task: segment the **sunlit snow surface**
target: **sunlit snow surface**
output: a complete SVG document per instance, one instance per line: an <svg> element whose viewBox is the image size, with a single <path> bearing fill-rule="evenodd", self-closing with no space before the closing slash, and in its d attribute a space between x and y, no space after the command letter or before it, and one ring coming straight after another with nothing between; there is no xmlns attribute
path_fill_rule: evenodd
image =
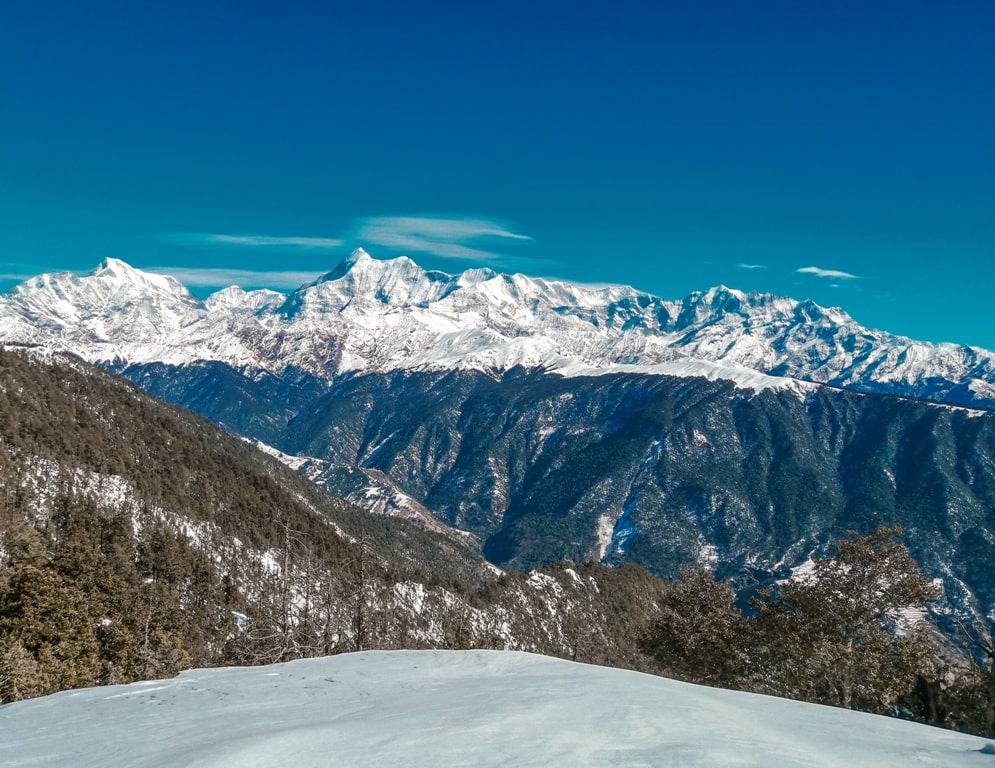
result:
<svg viewBox="0 0 995 768"><path fill-rule="evenodd" d="M512 652L422 652L359 653L265 667L189 671L172 680L74 691L0 707L0 766L106 766L218 768L364 766L567 766L902 766L995 766L995 756L981 753L982 739L906 722L766 697L687 685L655 677Z"/></svg>

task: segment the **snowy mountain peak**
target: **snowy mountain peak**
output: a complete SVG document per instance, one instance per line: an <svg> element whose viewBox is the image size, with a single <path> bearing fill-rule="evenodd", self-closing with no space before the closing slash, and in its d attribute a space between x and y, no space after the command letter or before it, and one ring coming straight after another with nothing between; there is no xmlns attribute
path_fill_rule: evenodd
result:
<svg viewBox="0 0 995 768"><path fill-rule="evenodd" d="M457 278L457 284L461 287L472 285L495 278L499 274L488 268L476 268L467 270L460 274Z"/></svg>
<svg viewBox="0 0 995 768"><path fill-rule="evenodd" d="M375 259L362 249L357 249L334 269L313 283L298 290L290 303L293 313L302 310L306 313L332 311L339 311L354 301L371 301L379 304L402 307L436 301L449 290L456 287L455 279L443 273L426 271L406 256L385 260Z"/></svg>
<svg viewBox="0 0 995 768"><path fill-rule="evenodd" d="M695 365L673 365L701 361L740 371L729 379L740 381L742 370L841 386L995 407L995 354L966 346L920 343L863 328L841 310L764 294L749 294L720 285L673 302L625 286L595 287L474 268L456 276L424 269L407 257L379 260L358 248L331 272L290 295L228 288L200 303L173 278L140 271L117 259L107 259L86 278L65 273L35 277L0 298L0 342L43 344L73 352L90 361L163 362L221 361L240 369L279 373L291 367L326 379L345 372L467 368L497 372L520 366L558 370L699 370Z"/></svg>
<svg viewBox="0 0 995 768"><path fill-rule="evenodd" d="M172 276L146 272L133 267L120 259L106 258L86 277L78 281L94 286L101 284L110 289L118 290L130 288L138 290L152 290L156 292L179 295L185 299L194 298L181 283Z"/></svg>
<svg viewBox="0 0 995 768"><path fill-rule="evenodd" d="M98 276L102 274L125 274L132 273L137 271L125 262L115 258L108 257L103 260L90 274L94 276Z"/></svg>
<svg viewBox="0 0 995 768"><path fill-rule="evenodd" d="M86 276L80 277L68 272L40 275L14 287L5 297L7 306L22 314L47 316L56 322L93 314L124 311L140 311L158 303L165 305L191 307L201 305L174 277L141 271L120 260L108 258Z"/></svg>
<svg viewBox="0 0 995 768"><path fill-rule="evenodd" d="M141 280L143 273L125 262L119 259L108 257L103 260L95 269L91 271L90 276L95 277L117 277L123 279Z"/></svg>
<svg viewBox="0 0 995 768"><path fill-rule="evenodd" d="M708 303L719 303L732 301L743 302L747 300L747 294L739 290L722 285L718 285L707 290L703 295L703 299Z"/></svg>
<svg viewBox="0 0 995 768"><path fill-rule="evenodd" d="M357 248L331 271L321 276L309 285L316 285L325 282L339 280L347 274L358 264L364 261L373 259L363 248Z"/></svg>
<svg viewBox="0 0 995 768"><path fill-rule="evenodd" d="M238 286L229 286L209 296L204 302L208 311L218 313L228 312L241 313L247 312L251 313L278 308L285 302L286 296L279 292L266 289L261 289L247 292Z"/></svg>

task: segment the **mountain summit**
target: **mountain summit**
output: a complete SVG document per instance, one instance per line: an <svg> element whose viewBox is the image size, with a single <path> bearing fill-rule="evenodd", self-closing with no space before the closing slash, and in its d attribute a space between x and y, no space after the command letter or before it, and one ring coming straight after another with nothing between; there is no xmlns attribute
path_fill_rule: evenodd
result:
<svg viewBox="0 0 995 768"><path fill-rule="evenodd" d="M476 369L497 373L519 366L573 375L623 370L679 374L711 363L713 375L739 381L759 374L983 407L995 407L995 354L968 346L925 343L863 328L840 309L824 309L815 303L718 287L671 302L626 286L594 287L475 268L457 275L425 270L406 257L380 261L359 248L332 271L281 300L275 292L227 289L201 302L171 277L139 271L116 259L107 259L86 278L64 273L31 278L0 298L0 343L49 345L95 362L115 364L221 362L243 371L259 370L280 375L289 368L323 378L363 371Z"/></svg>

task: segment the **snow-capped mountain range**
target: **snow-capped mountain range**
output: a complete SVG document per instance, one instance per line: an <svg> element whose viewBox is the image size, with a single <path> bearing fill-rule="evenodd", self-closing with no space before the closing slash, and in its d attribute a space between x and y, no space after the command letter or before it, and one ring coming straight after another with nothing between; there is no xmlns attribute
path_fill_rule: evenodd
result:
<svg viewBox="0 0 995 768"><path fill-rule="evenodd" d="M358 250L332 272L289 295L228 288L200 301L174 280L108 260L88 276L41 275L0 296L0 343L66 351L111 369L150 392L256 442L321 486L379 514L402 517L479 549L489 562L506 570L527 570L563 560L640 564L658 576L673 577L685 563L703 563L745 588L796 564L848 531L898 524L930 577L944 579L948 607L967 619L995 615L990 574L994 573L995 365L992 353L969 347L920 343L863 328L842 312L799 301L716 288L673 303L626 287L596 288L474 269L456 276L424 271L407 258L381 262Z"/></svg>
<svg viewBox="0 0 995 768"><path fill-rule="evenodd" d="M143 272L110 258L84 278L65 273L40 275L0 296L0 343L37 344L74 353L89 361L120 366L157 362L175 366L215 360L247 373L301 371L328 380L349 372L468 369L501 372L519 366L573 376L625 371L731 379L752 389L774 386L799 387L797 380L995 408L995 353L962 345L924 343L864 328L839 309L824 309L814 303L717 287L671 302L625 286L594 287L473 268L456 276L423 269L406 257L377 261L360 248L328 274L288 295L229 287L201 301L171 277Z"/></svg>

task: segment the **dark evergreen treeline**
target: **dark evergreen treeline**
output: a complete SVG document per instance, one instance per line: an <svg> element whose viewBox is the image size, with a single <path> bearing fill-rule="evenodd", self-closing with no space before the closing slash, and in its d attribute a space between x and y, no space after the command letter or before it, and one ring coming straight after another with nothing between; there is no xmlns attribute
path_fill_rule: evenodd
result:
<svg viewBox="0 0 995 768"><path fill-rule="evenodd" d="M153 399L107 375L78 363L41 364L27 356L0 351L0 702L64 688L169 675L189 666L266 661L351 649L370 642L358 604L394 580L410 579L471 589L483 583L486 568L479 557L446 540L397 521L375 518L317 489L290 470L202 420Z"/></svg>
<svg viewBox="0 0 995 768"><path fill-rule="evenodd" d="M456 545L393 520L375 519L344 501L319 490L291 470L193 414L150 397L139 390L84 363L41 365L25 356L0 350L0 440L11 449L0 461L16 461L18 456L43 458L83 471L123 477L146 506L158 506L192 521L216 525L251 547L264 547L280 541L287 526L316 545L326 540L328 546L339 546L340 537L330 536L329 519L355 538L364 538L373 549L433 576L471 582L480 578L481 559Z"/></svg>
<svg viewBox="0 0 995 768"><path fill-rule="evenodd" d="M941 589L925 578L899 538L901 529L881 527L867 534L837 541L832 558L815 559L807 572L758 591L742 611L731 588L702 568L689 568L665 587L660 610L641 642L641 649L655 660L660 674L696 683L731 688L919 720L971 732L994 733L995 678L990 663L953 667L942 659L943 638L926 619L926 604L941 596ZM988 656L985 646L976 644L970 651Z"/></svg>
<svg viewBox="0 0 995 768"><path fill-rule="evenodd" d="M180 541L173 532L157 525L136 540L129 516L103 514L90 499L59 496L49 520L40 528L29 525L20 517L5 517L4 527L5 566L0 589L0 696L5 702L67 688L170 676L192 665L217 663L228 655L222 641L233 617L226 611L226 595L206 557Z"/></svg>

